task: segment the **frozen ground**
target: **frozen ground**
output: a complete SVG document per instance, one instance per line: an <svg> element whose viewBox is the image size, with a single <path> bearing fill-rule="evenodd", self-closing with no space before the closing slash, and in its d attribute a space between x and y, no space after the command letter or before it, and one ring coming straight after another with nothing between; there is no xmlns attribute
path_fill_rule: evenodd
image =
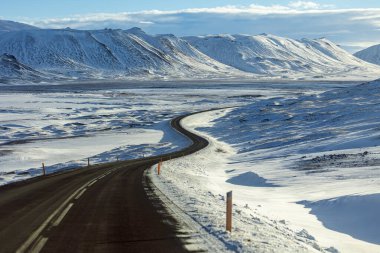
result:
<svg viewBox="0 0 380 253"><path fill-rule="evenodd" d="M205 113L186 118L183 123L186 127L207 137L212 142L208 148L191 156L164 163L162 170L162 176L158 177L152 169L151 175L156 185L179 205L182 210L207 231L219 238L223 243L220 249L247 252L306 252L310 251L341 252L380 252L380 215L380 141L378 132L380 125L379 107L380 81L358 86L319 94L298 96L297 99L281 96L256 101L237 108ZM225 219L225 193L233 189L234 203L234 228L231 234L224 233Z"/></svg>
<svg viewBox="0 0 380 253"><path fill-rule="evenodd" d="M117 159L128 159L167 152L175 150L188 144L186 139L170 130L169 120L180 114L216 107L244 104L262 96L272 96L276 94L288 95L303 92L319 92L319 89L301 89L297 87L281 88L270 85L267 89L255 88L245 85L235 87L211 85L194 86L181 84L181 89L175 89L172 84L138 84L139 88L131 83L125 84L99 83L46 86L2 87L0 95L0 185L41 174L41 163L44 162L48 172L78 167L87 163L87 157L91 157L91 163L113 161ZM326 84L321 84L322 90Z"/></svg>
<svg viewBox="0 0 380 253"><path fill-rule="evenodd" d="M379 170L380 154L378 131L380 126L378 96L378 82L354 88L352 84L338 83L227 84L219 85L214 83L190 84L158 83L138 84L106 83L99 82L79 85L1 87L0 99L0 185L41 174L41 163L46 162L48 172L73 168L84 165L88 156L95 163L140 157L175 150L189 143L169 128L169 120L179 114L218 107L235 106L239 107L191 116L184 121L185 126L207 137L212 142L208 148L192 156L163 163L163 177L158 177L150 170L154 183L187 214L187 218L198 223L198 227L219 239L215 249L247 252L379 252L379 194L380 174ZM225 193L233 189L234 203L234 229L231 235L224 231ZM348 87L323 93L327 88Z"/></svg>

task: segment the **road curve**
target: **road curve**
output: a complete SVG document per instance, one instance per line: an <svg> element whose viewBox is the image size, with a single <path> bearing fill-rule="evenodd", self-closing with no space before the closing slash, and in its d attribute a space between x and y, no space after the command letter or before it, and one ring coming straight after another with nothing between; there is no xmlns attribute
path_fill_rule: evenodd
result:
<svg viewBox="0 0 380 253"><path fill-rule="evenodd" d="M187 114L176 118L171 121L172 127L186 136L192 141L191 145L180 151L153 157L96 165L68 172L52 174L42 177L34 178L0 187L0 252L173 252L187 252L184 246L187 235L179 232L178 224L170 215L161 202L153 193L152 185L148 177L144 176L144 171L160 161L191 154L207 146L207 140L183 128L180 123L183 118L193 114Z"/></svg>

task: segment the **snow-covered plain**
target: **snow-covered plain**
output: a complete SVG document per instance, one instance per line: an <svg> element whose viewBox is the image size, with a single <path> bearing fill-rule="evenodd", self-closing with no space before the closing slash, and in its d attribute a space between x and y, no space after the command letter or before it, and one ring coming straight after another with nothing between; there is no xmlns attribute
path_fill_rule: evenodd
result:
<svg viewBox="0 0 380 253"><path fill-rule="evenodd" d="M194 155L164 163L161 178L149 171L154 183L194 222L206 232L218 239L213 249L225 251L256 252L379 252L379 218L380 150L377 132L380 122L377 111L380 91L378 82L355 87L350 83L244 83L219 85L214 83L151 83L143 84L95 83L61 86L15 86L3 87L0 96L0 185L41 174L41 163L46 162L48 172L85 166L87 157L94 163L128 159L173 151L190 144L185 138L169 128L169 120L177 115L206 109L233 106L238 106L187 117L182 123L187 127L210 139L210 146ZM233 189L234 207L234 228L231 235L225 232L225 193Z"/></svg>
<svg viewBox="0 0 380 253"><path fill-rule="evenodd" d="M378 132L380 126L379 107L380 81L358 86L310 95L303 95L292 98L280 96L268 99L264 99L236 108L198 114L185 119L183 123L186 127L208 138L211 143L208 148L191 156L164 163L161 176L157 176L153 169L150 175L159 189L164 192L192 218L206 230L223 241L222 249L246 252L380 252L380 216L380 142ZM234 228L231 234L224 233L225 219L225 193L233 189L234 203Z"/></svg>
<svg viewBox="0 0 380 253"><path fill-rule="evenodd" d="M217 87L210 85L204 90L201 85L193 88L172 89L170 85L141 85L146 88L135 89L136 85L132 83L125 90L122 84L99 84L59 86L45 86L3 87L0 97L0 185L41 174L41 165L44 161L48 172L77 167L87 163L87 157L91 158L91 163L113 161L117 159L128 159L167 152L175 150L188 144L188 140L171 133L168 121L179 114L217 107L242 104L259 95L267 95L272 92L286 94L300 91L297 87L289 90L281 90L275 87L268 89L258 90L239 87L234 91L229 88Z"/></svg>

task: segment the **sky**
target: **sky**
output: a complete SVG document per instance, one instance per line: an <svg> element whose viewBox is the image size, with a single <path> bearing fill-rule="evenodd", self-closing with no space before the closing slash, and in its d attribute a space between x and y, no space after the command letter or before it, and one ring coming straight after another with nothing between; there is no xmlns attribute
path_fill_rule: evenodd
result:
<svg viewBox="0 0 380 253"><path fill-rule="evenodd" d="M280 0L169 0L162 1L152 0L141 0L135 1L119 0L12 0L1 2L0 19L10 20L27 23L43 28L54 28L93 29L114 28L126 29L137 26L152 34L165 33L171 33L180 36L228 33L237 34L253 34L268 33L297 39L304 38L316 38L325 37L353 52L375 44L380 44L380 0L322 0L318 1Z"/></svg>

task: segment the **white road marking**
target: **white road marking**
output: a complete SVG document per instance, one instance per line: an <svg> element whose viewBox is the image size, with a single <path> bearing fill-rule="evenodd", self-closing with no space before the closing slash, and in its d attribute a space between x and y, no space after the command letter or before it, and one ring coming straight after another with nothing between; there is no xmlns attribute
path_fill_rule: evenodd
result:
<svg viewBox="0 0 380 253"><path fill-rule="evenodd" d="M22 253L26 251L29 248L39 235L47 226L51 221L68 203L77 193L85 187L85 185L84 185L67 198L47 219L41 225L38 229L34 231L24 244L15 252L20 253Z"/></svg>
<svg viewBox="0 0 380 253"><path fill-rule="evenodd" d="M39 253L45 245L47 243L48 239L49 238L47 238L40 236L37 241L35 246L30 250L30 252L37 253Z"/></svg>
<svg viewBox="0 0 380 253"><path fill-rule="evenodd" d="M98 180L96 180L98 179L94 180L87 185L89 187L96 183Z"/></svg>
<svg viewBox="0 0 380 253"><path fill-rule="evenodd" d="M35 246L33 248L37 247L37 245L39 242L40 244L42 239L35 242L37 238L38 238L41 233L49 224L53 219L53 218L57 216L61 211L75 196L82 191L91 183L95 183L93 178L86 183L69 196L45 221L32 233L29 237L19 248L16 252L17 253L23 253L27 251L30 246L34 243ZM107 175L112 172L116 170L115 168L114 170L110 171L109 171L104 175ZM41 244L43 248L44 245ZM45 244L47 240L48 239L46 239Z"/></svg>
<svg viewBox="0 0 380 253"><path fill-rule="evenodd" d="M53 226L58 226L63 219L69 211L73 205L73 203L70 203L66 208L60 215L53 224Z"/></svg>
<svg viewBox="0 0 380 253"><path fill-rule="evenodd" d="M83 190L82 188L82 192L81 190L75 198L75 200L78 200L83 194L87 189L88 188L84 188Z"/></svg>

